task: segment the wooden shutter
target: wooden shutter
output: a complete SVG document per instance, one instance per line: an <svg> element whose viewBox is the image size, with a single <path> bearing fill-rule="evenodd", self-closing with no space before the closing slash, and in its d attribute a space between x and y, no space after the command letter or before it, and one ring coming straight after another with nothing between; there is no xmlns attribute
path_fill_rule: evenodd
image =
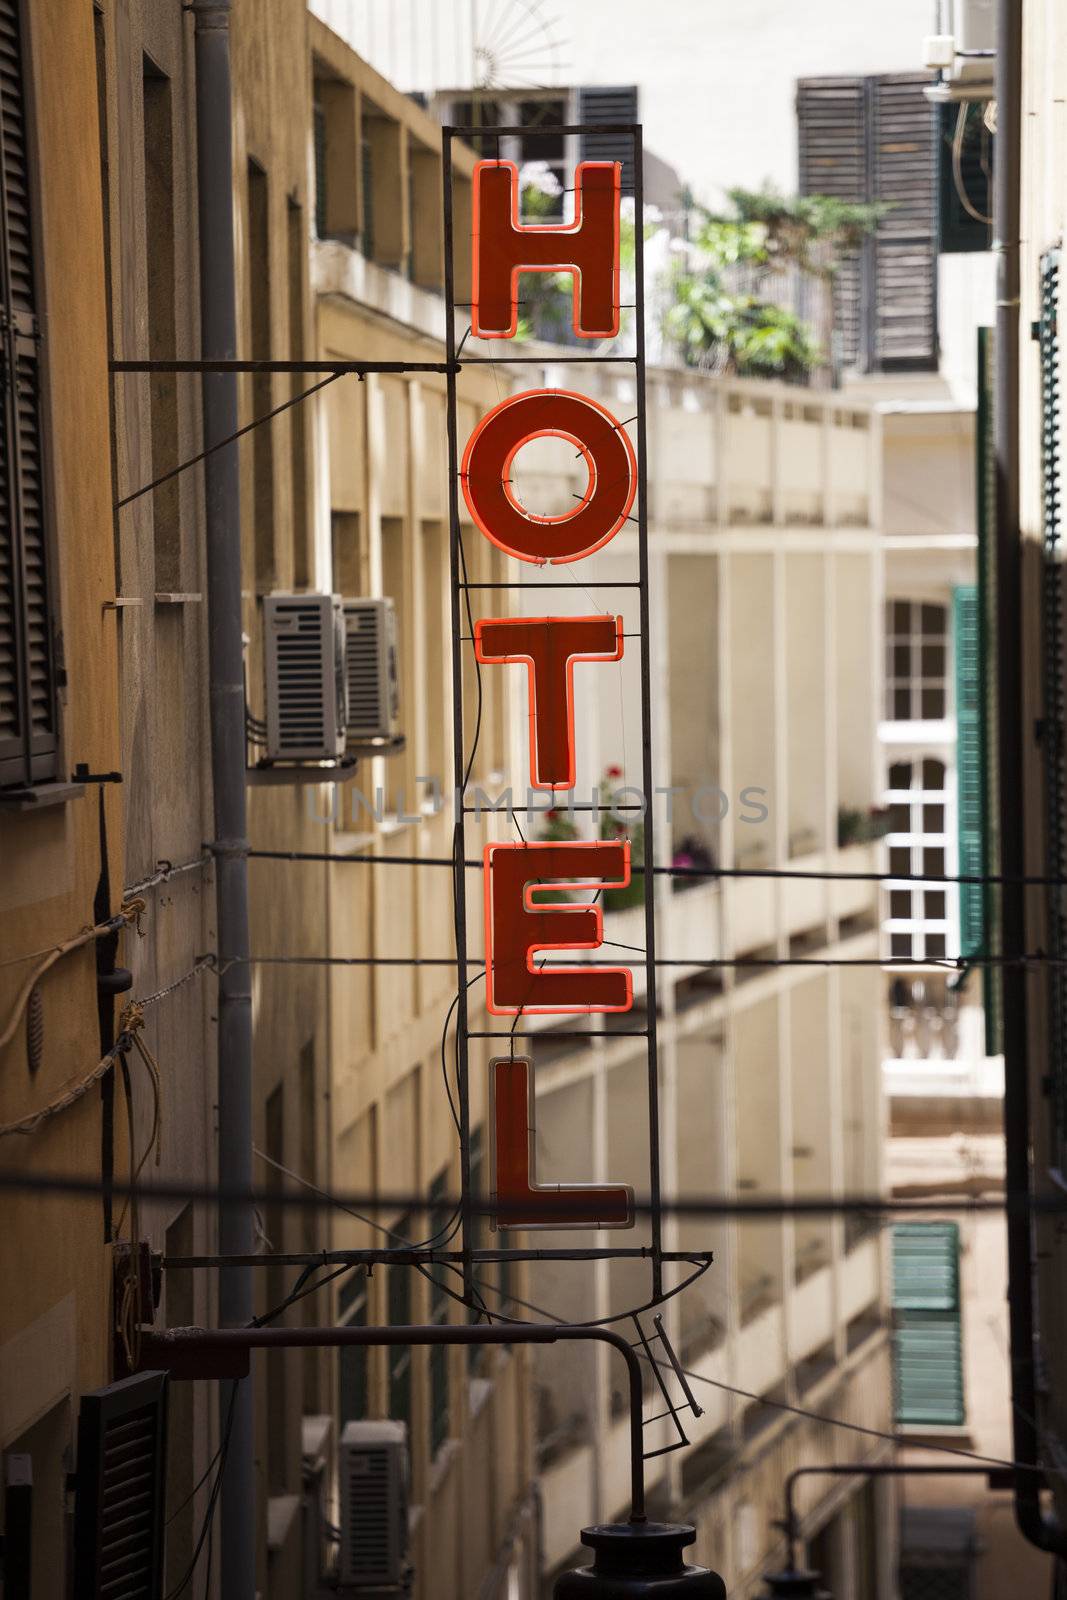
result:
<svg viewBox="0 0 1067 1600"><path fill-rule="evenodd" d="M800 194L825 194L850 203L888 202L890 209L862 250L843 257L833 283L837 363L866 370L936 370L937 193L934 113L922 90L930 80L924 74L894 74L867 78L845 77L801 79L797 91Z"/></svg>
<svg viewBox="0 0 1067 1600"><path fill-rule="evenodd" d="M949 1223L898 1224L893 1231L894 1401L896 1423L914 1426L961 1426L964 1420L959 1283L959 1233L957 1225Z"/></svg>
<svg viewBox="0 0 1067 1600"><path fill-rule="evenodd" d="M167 1374L147 1371L83 1396L79 1412L75 1515L74 1600L162 1600L165 1511L166 1418Z"/></svg>
<svg viewBox="0 0 1067 1600"><path fill-rule="evenodd" d="M866 85L862 77L804 78L797 85L797 102L800 194L824 194L849 203L864 203L868 197L866 116ZM861 356L861 253L852 251L841 259L833 283L834 327L838 348L833 353L835 366L855 367Z"/></svg>
<svg viewBox="0 0 1067 1600"><path fill-rule="evenodd" d="M870 200L887 202L891 207L878 226L874 244L872 361L879 370L937 370L937 204L935 114L923 91L930 80L926 74L894 74L873 78L870 102L871 141Z"/></svg>
<svg viewBox="0 0 1067 1600"><path fill-rule="evenodd" d="M982 877L984 869L983 820L985 786L982 729L982 661L978 591L974 585L956 587L953 594L953 615L957 740L957 794L959 871L963 877ZM961 883L959 895L961 950L967 956L979 955L984 949L984 886L980 883Z"/></svg>
<svg viewBox="0 0 1067 1600"><path fill-rule="evenodd" d="M0 338L0 723L0 785L25 784L56 776L57 731L42 462L39 331L36 300L30 170L19 0L0 0Z"/></svg>
<svg viewBox="0 0 1067 1600"><path fill-rule="evenodd" d="M579 121L583 123L610 123L633 124L638 121L638 91L636 86L584 87L579 90ZM622 165L623 194L633 195L632 139L627 132L581 134L580 139L580 160L619 161Z"/></svg>

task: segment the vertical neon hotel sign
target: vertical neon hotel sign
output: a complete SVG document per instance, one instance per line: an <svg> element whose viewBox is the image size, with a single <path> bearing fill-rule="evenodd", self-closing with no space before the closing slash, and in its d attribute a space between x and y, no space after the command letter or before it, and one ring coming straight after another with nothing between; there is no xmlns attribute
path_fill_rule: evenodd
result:
<svg viewBox="0 0 1067 1600"><path fill-rule="evenodd" d="M511 556L538 565L577 563L604 547L625 524L637 491L637 467L633 446L618 420L591 398L568 390L546 389L513 394L480 419L466 446L461 469L462 491L472 519L487 539ZM496 1016L626 1012L632 1006L632 975L627 967L537 964L543 952L597 949L603 937L601 906L551 898L546 882L564 881L568 890L625 887L630 881L629 841L492 843L483 852L487 1007ZM475 166L473 202L472 334L483 339L510 339L516 334L519 274L531 271L570 272L573 280L573 326L578 337L601 340L619 333L620 163L583 161L576 169L574 224L522 225L518 170L510 161L483 160ZM528 681L531 784L537 789L565 793L575 784L574 668L577 662L617 663L623 655L623 619L599 613L595 616L487 617L475 622L474 646L480 664L523 666ZM495 1196L503 1214L496 1225L516 1228L629 1227L633 1220L633 1190L621 1185L538 1184L534 1160L532 1067L529 1057L510 1055L490 1062ZM520 505L511 488L511 464L525 443L547 435L572 443L588 471L588 487L572 511L552 516L532 514Z"/></svg>

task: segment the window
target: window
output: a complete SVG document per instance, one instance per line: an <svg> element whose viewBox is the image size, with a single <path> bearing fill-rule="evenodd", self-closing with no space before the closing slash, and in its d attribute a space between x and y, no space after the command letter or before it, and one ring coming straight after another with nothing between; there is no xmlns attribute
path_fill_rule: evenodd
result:
<svg viewBox="0 0 1067 1600"><path fill-rule="evenodd" d="M172 1510L166 1537L166 1593L179 1586L190 1566L195 1541L194 1498L195 1472L193 1385L175 1382L170 1385L166 1437L167 1459L167 1501ZM166 1322L168 1327L190 1327L196 1322L194 1282L197 1275L191 1271L170 1271L165 1274ZM194 1255L196 1242L192 1205L186 1205L166 1229L165 1249L168 1256Z"/></svg>
<svg viewBox="0 0 1067 1600"><path fill-rule="evenodd" d="M472 1198L481 1198L485 1192L485 1147L484 1128L480 1126L471 1130L469 1146L470 1191ZM467 1349L468 1365L468 1375L473 1378L484 1375L487 1368L488 1346L471 1344ZM471 1240L473 1248L483 1248L485 1241L486 1219L480 1215L471 1219ZM468 1312L468 1319L473 1325L488 1320L475 1309ZM490 1305L493 1298L490 1294Z"/></svg>
<svg viewBox="0 0 1067 1600"><path fill-rule="evenodd" d="M354 86L346 80L333 76L326 64L316 59L314 65L312 121L314 170L315 232L318 239L338 239L354 245L360 228L357 177L357 98Z"/></svg>
<svg viewBox="0 0 1067 1600"><path fill-rule="evenodd" d="M248 160L248 287L250 298L251 359L272 360L269 201L267 173L257 162ZM275 585L274 473L273 432L270 426L259 426L252 431L252 467L253 485L252 506L256 588L259 593L268 593ZM273 405L273 381L271 372L255 372L251 378L251 416L264 417Z"/></svg>
<svg viewBox="0 0 1067 1600"><path fill-rule="evenodd" d="M338 1355L338 1422L339 1436L347 1422L362 1420L367 1416L369 1401L368 1346L339 1346ZM367 1279L365 1270L360 1268L344 1278L338 1294L338 1325L343 1326L367 1326Z"/></svg>
<svg viewBox="0 0 1067 1600"><path fill-rule="evenodd" d="M293 574L294 587L305 588L311 584L313 563L308 514L307 407L297 403L289 412L292 516ZM289 324L290 359L297 362L305 360L305 266L308 242L303 207L290 198L287 205ZM305 375L297 372L291 375L291 392L294 397L301 393L306 383Z"/></svg>
<svg viewBox="0 0 1067 1600"><path fill-rule="evenodd" d="M143 64L144 221L146 257L148 261L147 286L148 353L153 362L176 358L174 174L171 83L146 55ZM154 586L155 592L180 592L183 588L181 549L181 478L174 475L151 492L155 565ZM156 372L149 376L152 476L157 479L174 472L179 463L178 386L175 374Z"/></svg>
<svg viewBox="0 0 1067 1600"><path fill-rule="evenodd" d="M407 1345L387 1347L388 1371L388 1417L406 1423L410 1438L412 1418L412 1347ZM404 1266L392 1266L387 1269L388 1322L390 1326L410 1326L412 1322L412 1268ZM410 1237L411 1218L405 1214L392 1226L391 1231L398 1240Z"/></svg>
<svg viewBox="0 0 1067 1600"><path fill-rule="evenodd" d="M964 100L937 105L939 213L939 249L941 253L988 251L992 242L992 186L995 140L985 121L985 105L979 101Z"/></svg>
<svg viewBox="0 0 1067 1600"><path fill-rule="evenodd" d="M957 952L957 889L954 884L904 882L905 876L939 876L954 869L950 856L953 840L950 825L945 762L933 756L895 762L890 768L886 799L889 815L887 839L890 873L901 875L901 880L888 885L888 917L884 925L888 935L890 959L942 959Z"/></svg>
<svg viewBox="0 0 1067 1600"><path fill-rule="evenodd" d="M892 721L922 721L943 720L947 714L948 648L948 608L941 604L895 599L886 604L886 719Z"/></svg>
<svg viewBox="0 0 1067 1600"><path fill-rule="evenodd" d="M542 214L545 219L561 220L565 212L565 191L572 187L573 179L566 162L566 136L560 131L566 124L566 101L555 100L522 100L518 106L518 123L525 130L519 139L519 164L544 163L558 183L558 191Z"/></svg>
<svg viewBox="0 0 1067 1600"><path fill-rule="evenodd" d="M0 205L0 313L4 321L0 455L0 786L26 786L58 776L58 723L49 565L47 545L41 402L41 357L43 329L39 318L35 278L33 202L20 4L15 0L0 0L0 155L3 177Z"/></svg>
<svg viewBox="0 0 1067 1600"><path fill-rule="evenodd" d="M923 92L931 80L927 74L900 73L866 77L809 78L798 81L797 104L800 193L827 195L852 203L882 202L887 207L874 232L857 251L845 255L833 280L835 363L864 371L929 371L937 368L937 213L934 112Z"/></svg>
<svg viewBox="0 0 1067 1600"><path fill-rule="evenodd" d="M448 1438L450 1429L449 1346L434 1345L429 1350L430 1408L430 1456L434 1457ZM430 1190L432 1205L429 1216L430 1236L438 1246L442 1246L452 1220L452 1213L440 1203L449 1190L447 1167L434 1181ZM429 1311L429 1321L435 1325L446 1325L449 1320L450 1298L442 1282L446 1268L430 1268L431 1279Z"/></svg>
<svg viewBox="0 0 1067 1600"><path fill-rule="evenodd" d="M271 1253L277 1254L285 1251L283 1176L278 1166L285 1161L285 1115L284 1086L280 1083L267 1098L265 1108L265 1147L268 1158L266 1185L273 1198L264 1206L263 1219ZM269 1493L286 1493L288 1476L287 1419L287 1352L283 1350L267 1351L267 1478ZM286 1267L272 1261L265 1271L267 1309L281 1304L288 1292Z"/></svg>
<svg viewBox="0 0 1067 1600"><path fill-rule="evenodd" d="M452 118L455 125L473 127L484 126L490 128L509 120L504 116L502 106L496 101L479 97L475 100L459 100L453 103ZM489 134L483 135L474 134L466 136L466 142L473 147L479 156L485 158L496 158L497 138Z"/></svg>
<svg viewBox="0 0 1067 1600"><path fill-rule="evenodd" d="M895 1421L908 1426L962 1426L965 1417L963 1391L959 1278L959 1228L951 1222L897 1224L893 1231L894 1386Z"/></svg>

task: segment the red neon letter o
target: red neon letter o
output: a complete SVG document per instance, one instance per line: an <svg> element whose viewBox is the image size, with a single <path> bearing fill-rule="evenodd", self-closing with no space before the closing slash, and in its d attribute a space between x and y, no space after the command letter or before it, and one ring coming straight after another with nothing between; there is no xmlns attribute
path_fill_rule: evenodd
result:
<svg viewBox="0 0 1067 1600"><path fill-rule="evenodd" d="M465 448L461 477L464 497L474 522L490 541L509 554L527 562L561 564L581 559L606 544L625 523L636 493L636 462L632 444L620 425L606 409L588 397L562 390L528 391L504 400L480 420ZM511 463L521 446L538 436L558 436L574 443L589 467L589 488L574 510L554 517L528 513L510 492Z"/></svg>

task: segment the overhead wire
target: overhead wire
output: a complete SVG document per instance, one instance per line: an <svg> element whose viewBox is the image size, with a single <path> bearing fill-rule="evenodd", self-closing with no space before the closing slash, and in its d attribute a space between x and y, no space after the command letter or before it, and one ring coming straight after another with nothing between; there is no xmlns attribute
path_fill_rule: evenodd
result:
<svg viewBox="0 0 1067 1600"><path fill-rule="evenodd" d="M143 486L118 499L115 503L115 511L119 510L154 490L205 459L213 453L230 445L253 430L320 391L346 374L342 372L333 372L299 394L290 398L221 439L215 442Z"/></svg>

